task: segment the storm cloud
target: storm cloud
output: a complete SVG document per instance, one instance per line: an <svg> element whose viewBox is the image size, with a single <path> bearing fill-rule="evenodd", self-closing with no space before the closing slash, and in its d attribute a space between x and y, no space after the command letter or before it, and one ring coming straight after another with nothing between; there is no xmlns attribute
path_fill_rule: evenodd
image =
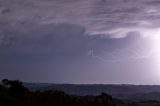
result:
<svg viewBox="0 0 160 106"><path fill-rule="evenodd" d="M76 24L82 26L86 28L86 33L88 33L92 35L96 34L104 34L105 36L109 36L113 38L118 38L127 36L129 32L136 32L141 34L144 36L143 32L146 30L160 27L159 18L159 5L158 1L144 0L138 0L134 1L128 0L119 0L115 1L111 0L85 0L77 1L71 0L67 1L63 0L53 0L55 1L47 0L46 1L40 0L30 0L26 1L12 0L14 1L8 0L1 0L0 13L1 17L0 18L0 23L5 24L9 24L10 26L14 26L18 24L24 24L33 23L42 25L58 23L63 23Z"/></svg>
<svg viewBox="0 0 160 106"><path fill-rule="evenodd" d="M0 78L8 77L13 79L17 78L26 81L40 81L44 82L67 83L137 83L139 79L143 83L150 83L149 81L145 82L140 78L144 75L141 73L148 73L144 79L153 78L155 74L151 76L151 68L156 66L154 62L160 52L159 48L154 45L159 45L158 41L160 32L160 25L159 2L154 0L76 0L78 1L72 0L29 0L25 1L17 0L0 0L0 64L1 70ZM126 72L126 77L122 77ZM133 79L135 75L138 79ZM116 74L120 71L120 74Z"/></svg>

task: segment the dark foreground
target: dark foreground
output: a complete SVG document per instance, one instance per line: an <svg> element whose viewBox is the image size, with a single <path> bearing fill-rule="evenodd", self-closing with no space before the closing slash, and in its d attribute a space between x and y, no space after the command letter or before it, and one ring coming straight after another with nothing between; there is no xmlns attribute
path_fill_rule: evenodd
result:
<svg viewBox="0 0 160 106"><path fill-rule="evenodd" d="M153 101L133 102L122 101L117 99L113 99L112 96L106 93L101 93L100 95L96 96L82 96L70 95L63 93L65 92L51 90L39 91L31 91L24 87L20 81L16 80L13 81L5 79L3 81L2 79L2 84L0 84L0 106L160 106L160 103L157 101Z"/></svg>

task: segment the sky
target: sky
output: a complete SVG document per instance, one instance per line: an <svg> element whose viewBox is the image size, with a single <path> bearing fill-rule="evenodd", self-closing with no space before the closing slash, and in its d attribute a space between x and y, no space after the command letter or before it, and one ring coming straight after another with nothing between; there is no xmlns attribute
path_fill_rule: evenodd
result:
<svg viewBox="0 0 160 106"><path fill-rule="evenodd" d="M160 0L24 0L0 0L0 79L6 78L11 79L18 79L27 82L36 82L59 83L84 84L156 84L160 84L160 5Z"/></svg>

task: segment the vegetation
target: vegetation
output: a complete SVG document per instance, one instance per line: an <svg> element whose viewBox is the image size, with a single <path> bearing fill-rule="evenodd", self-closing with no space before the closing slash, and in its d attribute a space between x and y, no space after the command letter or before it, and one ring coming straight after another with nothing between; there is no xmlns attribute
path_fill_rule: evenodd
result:
<svg viewBox="0 0 160 106"><path fill-rule="evenodd" d="M109 95L105 93L101 93L101 95L95 96L82 96L70 95L63 93L65 92L54 90L56 91L51 90L45 91L31 91L26 88L23 86L21 81L17 80L13 80L3 79L0 85L0 106L160 106L160 103L157 101L153 101L133 102L124 102L120 100L116 99L113 99L112 96Z"/></svg>
<svg viewBox="0 0 160 106"><path fill-rule="evenodd" d="M65 94L64 92L60 91L55 91L51 90L47 91L29 91L27 88L23 87L22 82L21 82L18 80L12 80L4 79L3 81L2 79L2 84L0 86L0 106L114 106L112 97L109 95L105 93L100 94L102 95L96 96L78 96Z"/></svg>

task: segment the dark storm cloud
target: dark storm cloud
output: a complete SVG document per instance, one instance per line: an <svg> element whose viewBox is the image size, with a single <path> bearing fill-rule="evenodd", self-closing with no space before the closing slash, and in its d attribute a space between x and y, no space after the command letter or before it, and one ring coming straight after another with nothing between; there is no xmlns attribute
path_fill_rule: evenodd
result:
<svg viewBox="0 0 160 106"><path fill-rule="evenodd" d="M84 68L84 70L90 70L95 69L90 65L97 61L101 62L103 61L93 57L91 55L87 54L90 50L94 50L95 55L101 55L103 52L106 55L118 49L124 48L128 48L129 43L131 46L138 37L130 36L125 38L117 39L103 38L102 35L94 36L87 35L85 32L85 28L83 27L71 24L62 24L58 24L44 25L39 26L29 25L32 27L24 26L20 26L16 28L11 30L9 29L4 31L5 36L11 36L10 42L7 46L5 45L1 45L0 59L1 72L1 76L10 76L14 77L18 76L25 77L21 79L27 79L26 76L33 76L35 75L30 73L39 73L40 77L45 71L48 76L51 72L54 78L62 72L69 70L70 73L76 73L80 69ZM105 59L109 57L109 56L105 56ZM57 80L56 78L52 80ZM20 75L15 74L19 73ZM9 34L13 34L12 36ZM100 37L98 36L102 36L102 38Z"/></svg>
<svg viewBox="0 0 160 106"><path fill-rule="evenodd" d="M6 35L2 35L1 42L1 48L2 48L6 47L4 51L0 52L4 54L3 55L8 53L9 50L11 55L12 54L21 55L23 54L36 56L34 55L48 55L48 57L53 56L57 56L58 55L62 56L69 55L73 56L74 55L85 55L86 52L87 54L87 50L94 49L97 51L103 51L104 49L108 51L108 52L113 50L117 48L124 48L128 43L132 44L134 41L134 37L133 35L126 38L118 39L103 38L103 35L91 36L86 34L85 32L85 28L83 27L71 24L54 24L50 25L46 25L38 26L30 25L33 27L22 26L16 29L12 30L6 30L6 32L2 32ZM14 35L9 35L9 34L13 34ZM8 47L5 46L8 44ZM22 30L25 29L24 31ZM5 38L2 37L7 37Z"/></svg>
<svg viewBox="0 0 160 106"><path fill-rule="evenodd" d="M25 1L17 0L0 0L0 68L0 78L3 77L19 78L25 80L60 82L78 82L80 83L85 81L90 83L95 82L105 82L106 77L113 82L120 81L124 73L128 73L131 78L131 73L136 75L133 69L141 64L141 68L137 68L137 73L142 69L150 68L150 62L141 62L138 60L150 59L150 55L153 51L151 47L147 46L148 44L149 37L156 33L160 33L159 12L160 9L157 4L158 1L146 0L75 0L34 0L29 0ZM116 73L119 69L123 72L118 76ZM128 64L132 69L128 71ZM133 78L131 81L136 82ZM136 64L132 62L136 60ZM142 77L139 74L139 79ZM143 67L146 65L147 63L147 67Z"/></svg>
<svg viewBox="0 0 160 106"><path fill-rule="evenodd" d="M155 0L151 1L146 2L149 4L156 5L160 5L160 1L158 0Z"/></svg>
<svg viewBox="0 0 160 106"><path fill-rule="evenodd" d="M20 0L9 1L1 0L0 13L1 13L0 22L1 23L7 23L11 26L16 26L18 22L19 23L24 24L32 23L39 24L47 24L62 23L77 24L86 28L86 32L92 35L93 34L104 34L107 36L108 34L112 36L112 38L116 38L123 37L127 36L127 33L135 31L136 32L143 32L142 28L146 30L148 30L148 28L158 27L158 29L160 25L159 20L159 8L155 2L157 2L158 1L144 0L138 0L134 1L128 0L109 0L105 1L101 0L93 0L91 1L87 0L75 1L71 0L69 1L59 0L51 1L49 0L45 1L41 0L37 0L19 1ZM122 32L122 35L117 35L118 33L114 32L118 30L121 34ZM135 29L137 28L141 29L139 30Z"/></svg>

